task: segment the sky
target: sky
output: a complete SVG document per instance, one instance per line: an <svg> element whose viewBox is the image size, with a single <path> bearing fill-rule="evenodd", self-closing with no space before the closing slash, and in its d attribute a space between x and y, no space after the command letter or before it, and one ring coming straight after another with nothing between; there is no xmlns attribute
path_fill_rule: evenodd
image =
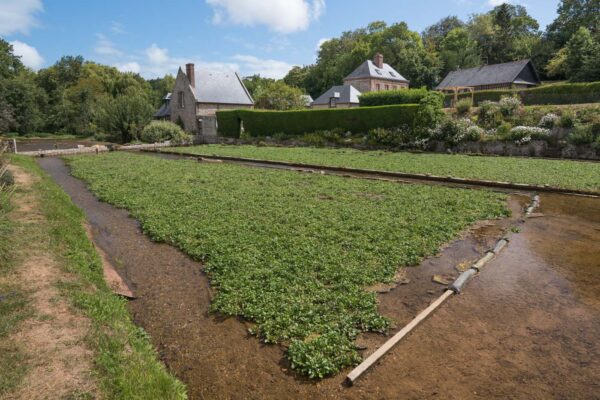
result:
<svg viewBox="0 0 600 400"><path fill-rule="evenodd" d="M344 32L366 26L370 22L382 20L390 24L404 20L412 30L420 32L426 27L449 15L456 15L465 20L472 14L485 12L505 1L498 0L212 0L0 0L0 36L11 43L25 65L36 70L51 65L65 55L81 55L86 59L114 66L124 71L137 72L148 79L176 73L179 66L192 62L201 68L214 69L226 68L240 72L244 76L255 74L276 78L282 78L293 65L305 65L313 63L321 43ZM555 18L559 0L512 0L511 3L525 5L530 15L538 20L542 29Z"/></svg>

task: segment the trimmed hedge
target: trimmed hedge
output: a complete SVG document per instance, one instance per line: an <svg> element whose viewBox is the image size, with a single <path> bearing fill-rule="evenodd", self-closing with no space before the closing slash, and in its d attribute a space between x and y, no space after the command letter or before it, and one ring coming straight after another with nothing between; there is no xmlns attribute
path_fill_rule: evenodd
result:
<svg viewBox="0 0 600 400"><path fill-rule="evenodd" d="M371 92L365 93L359 96L360 107L371 106L378 106L400 104L417 104L430 92L425 88L421 88L419 89L403 89Z"/></svg>
<svg viewBox="0 0 600 400"><path fill-rule="evenodd" d="M413 127L419 108L418 104L372 107L364 107L344 109L325 109L290 111L269 111L247 110L217 111L218 131L221 136L238 138L240 130L239 121L243 121L245 134L255 137L268 136L278 133L284 133L288 135L299 135L324 130L340 129L356 133L366 132L374 128L389 128L403 126Z"/></svg>
<svg viewBox="0 0 600 400"><path fill-rule="evenodd" d="M507 96L518 95L524 105L546 105L579 104L600 102L600 82L592 82L590 83L569 83L545 85L529 89L517 90L501 90L479 91L474 93L474 105L477 106L480 102L487 101L499 101L502 96ZM447 94L445 101L445 106L449 107L454 97L454 94ZM459 100L472 97L469 93L465 93L458 96Z"/></svg>
<svg viewBox="0 0 600 400"><path fill-rule="evenodd" d="M238 115L238 110L234 110L230 111L216 111L217 121L217 128L218 132L221 136L235 138L239 138L240 135L241 121L240 117Z"/></svg>

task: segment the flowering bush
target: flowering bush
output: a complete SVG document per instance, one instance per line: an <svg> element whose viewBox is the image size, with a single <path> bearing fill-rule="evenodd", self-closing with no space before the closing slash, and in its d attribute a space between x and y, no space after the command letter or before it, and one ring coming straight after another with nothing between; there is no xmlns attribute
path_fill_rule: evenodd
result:
<svg viewBox="0 0 600 400"><path fill-rule="evenodd" d="M457 120L449 119L446 120L434 128L430 133L432 139L443 141L450 145L455 145L467 140L479 140L483 131L482 129L474 125L474 124L469 118L462 118Z"/></svg>
<svg viewBox="0 0 600 400"><path fill-rule="evenodd" d="M504 96L500 100L498 104L501 112L504 116L508 117L510 116L514 116L521 107L522 105L521 101L518 97Z"/></svg>
<svg viewBox="0 0 600 400"><path fill-rule="evenodd" d="M544 128L536 127L520 126L512 128L506 138L506 139L510 140L514 140L516 144L523 144L531 141L532 140L546 140L550 134L550 130Z"/></svg>
<svg viewBox="0 0 600 400"><path fill-rule="evenodd" d="M553 113L549 113L545 115L540 119L538 126L542 128L551 129L559 122L560 118L559 116Z"/></svg>

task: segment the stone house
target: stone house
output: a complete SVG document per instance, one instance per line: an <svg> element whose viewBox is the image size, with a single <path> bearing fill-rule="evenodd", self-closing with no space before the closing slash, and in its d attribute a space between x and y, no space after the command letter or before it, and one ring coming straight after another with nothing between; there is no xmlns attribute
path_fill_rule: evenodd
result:
<svg viewBox="0 0 600 400"><path fill-rule="evenodd" d="M331 88L324 93L311 103L311 107L314 109L333 108L350 108L359 106L359 97L361 92L351 85L339 85Z"/></svg>
<svg viewBox="0 0 600 400"><path fill-rule="evenodd" d="M181 125L188 132L194 135L211 136L216 135L216 119L215 114L217 110L240 109L250 109L254 108L254 102L240 77L236 72L222 71L211 71L195 68L194 64L186 64L186 72L179 68L174 86L171 93L166 96L162 105L155 115L156 119L165 119Z"/></svg>
<svg viewBox="0 0 600 400"><path fill-rule="evenodd" d="M409 81L388 64L384 63L384 58L382 54L377 53L372 61L368 60L364 62L351 73L343 79L344 85L352 85L362 93L374 91L405 89L409 88Z"/></svg>
<svg viewBox="0 0 600 400"><path fill-rule="evenodd" d="M523 60L519 61L490 65L488 65L467 69L460 69L449 73L437 87L436 89L444 92L461 91L468 89L476 91L500 89L523 89L540 85L541 81L537 72L531 60Z"/></svg>

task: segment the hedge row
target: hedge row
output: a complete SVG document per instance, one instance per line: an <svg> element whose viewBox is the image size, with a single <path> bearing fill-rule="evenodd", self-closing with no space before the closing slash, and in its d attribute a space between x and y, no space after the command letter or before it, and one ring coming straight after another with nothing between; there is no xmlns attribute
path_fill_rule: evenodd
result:
<svg viewBox="0 0 600 400"><path fill-rule="evenodd" d="M524 105L550 105L573 104L578 104L600 102L600 82L594 82L590 83L570 83L545 85L529 89L517 90L500 90L480 91L474 93L474 105L478 105L481 101L498 101L503 96L511 96L516 95L520 97ZM445 106L449 107L454 97L452 94L447 94L445 101ZM469 93L459 94L459 99L472 97Z"/></svg>
<svg viewBox="0 0 600 400"><path fill-rule="evenodd" d="M219 135L229 137L240 137L240 123L243 122L244 131L247 135L255 137L268 136L278 133L284 133L288 135L299 135L324 130L329 130L338 128L355 133L366 132L374 128L388 128L406 125L412 127L415 122L419 106L413 104L409 105L401 105L340 109L326 109L291 111L269 111L247 110L217 111L217 118Z"/></svg>
<svg viewBox="0 0 600 400"><path fill-rule="evenodd" d="M403 89L383 91L368 92L363 94L359 97L360 107L370 106L377 106L401 104L418 104L421 100L421 99L427 95L429 91L425 88L421 88L419 89Z"/></svg>

